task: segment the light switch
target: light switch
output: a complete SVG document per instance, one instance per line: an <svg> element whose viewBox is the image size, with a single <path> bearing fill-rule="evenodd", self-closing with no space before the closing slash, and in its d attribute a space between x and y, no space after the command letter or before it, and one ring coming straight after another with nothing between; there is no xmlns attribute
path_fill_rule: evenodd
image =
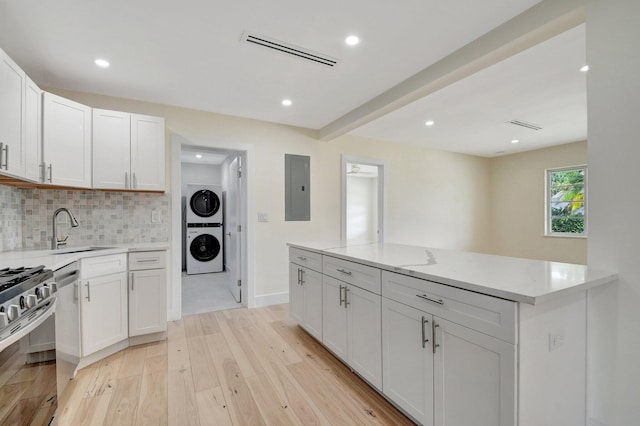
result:
<svg viewBox="0 0 640 426"><path fill-rule="evenodd" d="M262 212L258 212L258 222L268 222L268 213Z"/></svg>

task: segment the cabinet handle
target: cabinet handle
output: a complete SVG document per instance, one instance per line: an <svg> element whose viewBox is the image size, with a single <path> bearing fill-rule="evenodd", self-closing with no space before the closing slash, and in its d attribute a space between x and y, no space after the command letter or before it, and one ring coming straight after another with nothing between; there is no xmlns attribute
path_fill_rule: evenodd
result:
<svg viewBox="0 0 640 426"><path fill-rule="evenodd" d="M345 310L350 303L349 301L348 303L348 294L349 288L348 290L347 286L344 286L344 296Z"/></svg>
<svg viewBox="0 0 640 426"><path fill-rule="evenodd" d="M5 170L9 170L9 145L7 144L0 143L0 152L4 151L4 168ZM2 160L2 156L0 153L0 168L3 168L2 163L1 158Z"/></svg>
<svg viewBox="0 0 640 426"><path fill-rule="evenodd" d="M300 284L303 285L304 283L304 274L305 270L301 268L300 271Z"/></svg>
<svg viewBox="0 0 640 426"><path fill-rule="evenodd" d="M426 337L425 325L429 323L428 318L427 320L425 316L422 316L422 348L424 348L426 347L426 343L430 342L429 341Z"/></svg>
<svg viewBox="0 0 640 426"><path fill-rule="evenodd" d="M44 182L45 180L45 173L46 167L45 163L41 163L39 166L39 181Z"/></svg>
<svg viewBox="0 0 640 426"><path fill-rule="evenodd" d="M429 297L425 294L420 295L420 294L415 295L418 297L437 304L442 305L444 304L444 301L441 299L433 299Z"/></svg>
<svg viewBox="0 0 640 426"><path fill-rule="evenodd" d="M136 174L134 171L132 174L132 185L131 189L136 189L137 187L137 179Z"/></svg>
<svg viewBox="0 0 640 426"><path fill-rule="evenodd" d="M135 261L138 263L154 262L159 261L159 258L155 257L157 258L149 258L139 259Z"/></svg>
<svg viewBox="0 0 640 426"><path fill-rule="evenodd" d="M85 284L87 288L87 294L86 298L88 302L92 301L90 299L90 282L88 282Z"/></svg>
<svg viewBox="0 0 640 426"><path fill-rule="evenodd" d="M131 290L133 293L134 289L134 273L132 272L130 274L131 286Z"/></svg>
<svg viewBox="0 0 640 426"><path fill-rule="evenodd" d="M48 167L49 171L49 178L48 180L51 184L52 182L52 164L50 163Z"/></svg>
<svg viewBox="0 0 640 426"><path fill-rule="evenodd" d="M347 271L343 269L337 269L337 271L343 274L351 276L352 274L352 272L351 271Z"/></svg>
<svg viewBox="0 0 640 426"><path fill-rule="evenodd" d="M298 256L298 259L302 261L305 261L306 263L307 259L307 258L303 256Z"/></svg>
<svg viewBox="0 0 640 426"><path fill-rule="evenodd" d="M432 322L432 345L434 355L436 352L436 348L440 346L440 345L436 343L436 328L440 327L440 325L436 323L435 322Z"/></svg>
<svg viewBox="0 0 640 426"><path fill-rule="evenodd" d="M125 172L125 189L128 189L129 187L129 183L128 172Z"/></svg>
<svg viewBox="0 0 640 426"><path fill-rule="evenodd" d="M346 289L346 286L344 286L340 285L339 292L339 304L341 307L344 301L346 301L343 298L343 289Z"/></svg>
<svg viewBox="0 0 640 426"><path fill-rule="evenodd" d="M298 277L297 281L299 282L297 282L300 286L302 278L301 277L301 271L303 271L299 268L297 268Z"/></svg>

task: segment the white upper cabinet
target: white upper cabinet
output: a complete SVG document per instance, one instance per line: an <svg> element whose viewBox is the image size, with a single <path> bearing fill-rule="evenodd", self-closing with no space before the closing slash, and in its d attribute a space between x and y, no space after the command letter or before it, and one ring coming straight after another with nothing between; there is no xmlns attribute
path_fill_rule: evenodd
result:
<svg viewBox="0 0 640 426"><path fill-rule="evenodd" d="M165 119L161 118L135 114L131 114L131 159L132 189L150 191L165 191Z"/></svg>
<svg viewBox="0 0 640 426"><path fill-rule="evenodd" d="M86 188L91 188L91 121L91 108L73 101L45 92L43 99L43 158L45 165L45 182L55 185Z"/></svg>
<svg viewBox="0 0 640 426"><path fill-rule="evenodd" d="M24 109L25 83L26 75L14 61L0 49L0 173L21 177L24 176L25 162L24 135L25 130Z"/></svg>
<svg viewBox="0 0 640 426"><path fill-rule="evenodd" d="M115 111L93 109L93 187L99 189L126 189L148 191L165 191L165 123L163 118L132 114Z"/></svg>
<svg viewBox="0 0 640 426"><path fill-rule="evenodd" d="M36 182L41 182L44 177L44 173L42 169L42 91L27 75L26 79L25 96L25 113L24 117L25 121L25 168L24 177L29 180Z"/></svg>
<svg viewBox="0 0 640 426"><path fill-rule="evenodd" d="M100 189L129 189L131 180L130 161L130 137L131 115L128 113L98 109L93 109L93 187Z"/></svg>

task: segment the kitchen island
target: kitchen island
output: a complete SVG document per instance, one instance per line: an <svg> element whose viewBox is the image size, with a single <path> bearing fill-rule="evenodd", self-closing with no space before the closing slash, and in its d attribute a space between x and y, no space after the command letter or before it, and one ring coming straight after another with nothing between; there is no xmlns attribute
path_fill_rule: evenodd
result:
<svg viewBox="0 0 640 426"><path fill-rule="evenodd" d="M384 396L417 422L427 425L533 425L546 424L585 425L586 349L588 293L593 287L615 283L616 274L579 265L383 243L312 242L308 243L290 243L290 311L293 319Z"/></svg>

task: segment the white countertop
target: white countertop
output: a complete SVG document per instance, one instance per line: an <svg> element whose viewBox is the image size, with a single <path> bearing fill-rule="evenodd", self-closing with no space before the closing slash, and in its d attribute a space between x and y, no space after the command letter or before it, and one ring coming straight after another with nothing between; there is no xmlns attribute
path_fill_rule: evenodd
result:
<svg viewBox="0 0 640 426"><path fill-rule="evenodd" d="M100 247L98 250L86 250L90 246L76 247L65 247L58 250L20 250L0 253L0 269L7 267L13 268L22 266L29 267L43 265L49 269L55 270L82 258L129 252L142 251L167 250L170 247L168 242L158 243L124 244L102 246L92 245L91 248Z"/></svg>
<svg viewBox="0 0 640 426"><path fill-rule="evenodd" d="M310 242L312 243L291 243L287 245L375 267L501 298L534 305L572 292L582 290L615 281L618 274L591 269L584 265L482 254L476 253L384 243Z"/></svg>

